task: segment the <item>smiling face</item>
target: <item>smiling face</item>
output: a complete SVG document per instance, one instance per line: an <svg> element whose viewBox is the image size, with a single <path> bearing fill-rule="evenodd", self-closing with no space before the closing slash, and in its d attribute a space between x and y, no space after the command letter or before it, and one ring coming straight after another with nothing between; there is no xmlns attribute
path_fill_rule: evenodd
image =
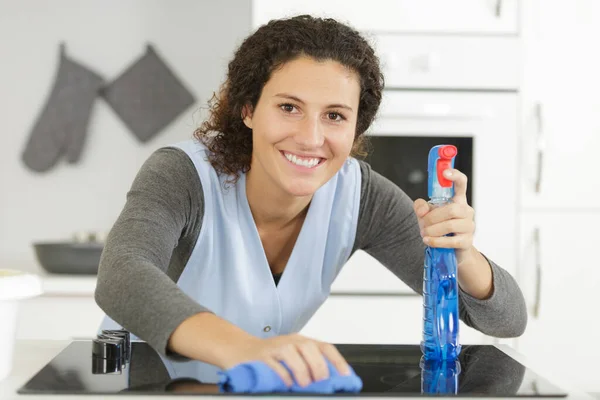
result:
<svg viewBox="0 0 600 400"><path fill-rule="evenodd" d="M307 57L301 57L286 63L280 68L274 71L263 89L259 100L253 111L247 112L244 122L252 131L253 143L251 166L248 179L254 184L269 185L281 194L295 196L310 196L337 173L349 155L354 141L360 93L359 76L339 63L331 60L319 62Z"/></svg>

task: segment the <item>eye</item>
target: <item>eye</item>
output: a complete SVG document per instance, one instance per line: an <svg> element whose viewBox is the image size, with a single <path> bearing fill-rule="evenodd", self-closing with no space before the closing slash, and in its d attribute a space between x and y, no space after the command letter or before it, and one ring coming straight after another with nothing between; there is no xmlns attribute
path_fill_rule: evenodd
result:
<svg viewBox="0 0 600 400"><path fill-rule="evenodd" d="M284 103L279 105L280 109L287 113L293 113L296 108L293 104L288 103Z"/></svg>
<svg viewBox="0 0 600 400"><path fill-rule="evenodd" d="M327 112L327 117L330 121L339 122L340 122L346 119L343 115L337 112L329 112L328 114Z"/></svg>

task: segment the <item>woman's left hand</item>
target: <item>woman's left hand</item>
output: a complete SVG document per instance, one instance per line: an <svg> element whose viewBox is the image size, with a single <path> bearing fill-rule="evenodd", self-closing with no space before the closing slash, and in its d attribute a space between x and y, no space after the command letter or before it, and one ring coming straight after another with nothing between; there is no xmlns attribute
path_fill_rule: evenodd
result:
<svg viewBox="0 0 600 400"><path fill-rule="evenodd" d="M454 182L454 196L449 204L435 208L424 199L417 199L414 203L414 209L417 216L422 237L425 244L432 247L443 248L456 248L456 254L459 265L472 256L473 244L473 236L475 231L474 210L467 202L466 196L468 179L466 175L456 169L448 169L443 172L445 177ZM455 234L452 236L444 236L451 233Z"/></svg>
<svg viewBox="0 0 600 400"><path fill-rule="evenodd" d="M475 231L474 212L473 208L468 205L466 196L468 179L466 175L455 169L447 169L444 173L445 177L454 182L454 196L449 204L435 208L423 199L417 199L414 203L414 209L417 216L424 243L428 246L442 248L455 248L458 267L458 281L460 286L465 292L478 299L486 299L490 297L494 290L492 270L490 265L483 255L473 246L473 236ZM455 234L452 236L444 236L451 233Z"/></svg>

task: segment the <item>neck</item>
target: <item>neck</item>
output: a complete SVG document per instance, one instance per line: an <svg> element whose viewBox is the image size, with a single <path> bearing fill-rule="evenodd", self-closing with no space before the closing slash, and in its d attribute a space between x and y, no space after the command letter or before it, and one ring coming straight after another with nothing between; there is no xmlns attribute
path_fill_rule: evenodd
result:
<svg viewBox="0 0 600 400"><path fill-rule="evenodd" d="M300 218L304 217L313 196L298 197L285 193L270 182L263 182L257 174L253 174L251 169L246 176L246 194L251 211L257 227L282 228L286 226Z"/></svg>

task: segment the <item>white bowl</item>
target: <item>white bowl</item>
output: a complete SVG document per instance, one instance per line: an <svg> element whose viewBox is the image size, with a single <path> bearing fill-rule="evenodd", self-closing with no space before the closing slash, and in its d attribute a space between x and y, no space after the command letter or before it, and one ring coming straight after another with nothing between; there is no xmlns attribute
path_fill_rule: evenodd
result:
<svg viewBox="0 0 600 400"><path fill-rule="evenodd" d="M41 280L38 276L20 271L5 269L0 269L0 376L0 381L6 378L11 372L13 360L13 351L15 340L15 334L17 321L18 301L37 296L42 293L42 285Z"/></svg>

